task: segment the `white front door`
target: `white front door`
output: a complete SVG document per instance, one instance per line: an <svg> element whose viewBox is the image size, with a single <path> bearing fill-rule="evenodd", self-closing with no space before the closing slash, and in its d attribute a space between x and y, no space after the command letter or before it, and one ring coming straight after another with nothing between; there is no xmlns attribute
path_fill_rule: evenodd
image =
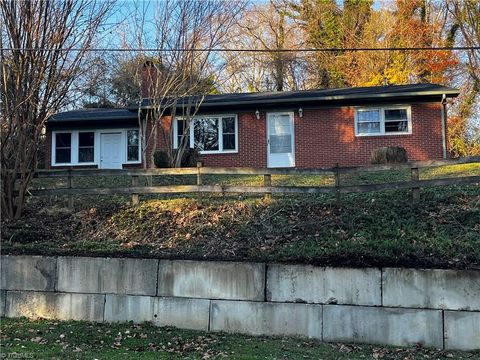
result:
<svg viewBox="0 0 480 360"><path fill-rule="evenodd" d="M123 156L122 145L122 133L102 133L101 136L100 163L100 168L105 169L122 169L122 160Z"/></svg>
<svg viewBox="0 0 480 360"><path fill-rule="evenodd" d="M294 142L294 130L293 113L267 113L267 137L268 157L267 159L268 167L295 167Z"/></svg>

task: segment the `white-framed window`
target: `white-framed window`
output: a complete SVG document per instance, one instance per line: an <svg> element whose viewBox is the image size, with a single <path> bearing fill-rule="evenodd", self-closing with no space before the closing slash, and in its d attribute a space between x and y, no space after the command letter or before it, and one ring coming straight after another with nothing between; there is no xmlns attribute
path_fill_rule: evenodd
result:
<svg viewBox="0 0 480 360"><path fill-rule="evenodd" d="M83 131L78 133L78 163L93 163L95 160L95 132L92 131L84 132Z"/></svg>
<svg viewBox="0 0 480 360"><path fill-rule="evenodd" d="M236 115L211 115L207 116L199 116L192 119L190 127L186 132L186 120L181 118L174 119L174 148L178 148L183 138L187 143L187 147L193 148L197 148L201 154L230 153L238 152L238 120Z"/></svg>
<svg viewBox="0 0 480 360"><path fill-rule="evenodd" d="M126 135L127 141L127 149L126 151L127 155L127 159L126 159L128 163L133 162L139 162L140 158L140 147L139 130L137 129L127 129L129 130L126 130L127 137Z"/></svg>
<svg viewBox="0 0 480 360"><path fill-rule="evenodd" d="M54 150L53 152L56 165L57 164L69 164L73 161L71 160L72 156L72 134L68 132L59 132L54 134L53 138L54 144L53 148Z"/></svg>
<svg viewBox="0 0 480 360"><path fill-rule="evenodd" d="M122 163L127 164L137 164L141 163L141 146L139 132L139 128L121 128L121 129L55 130L52 131L52 139L51 166L74 166L99 165L100 163L102 144L101 145L102 134L118 133L121 137L120 147L118 151Z"/></svg>
<svg viewBox="0 0 480 360"><path fill-rule="evenodd" d="M411 106L383 106L381 107L364 107L355 109L355 132L356 136L367 136L390 135L403 135L412 133L411 114Z"/></svg>

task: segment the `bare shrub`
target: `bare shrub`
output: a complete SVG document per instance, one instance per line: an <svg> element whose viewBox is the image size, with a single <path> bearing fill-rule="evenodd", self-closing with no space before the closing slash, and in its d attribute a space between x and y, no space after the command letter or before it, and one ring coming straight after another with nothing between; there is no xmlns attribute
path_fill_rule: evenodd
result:
<svg viewBox="0 0 480 360"><path fill-rule="evenodd" d="M406 150L404 148L396 146L390 146L378 148L372 151L370 163L374 164L398 163L403 163L408 161L408 158Z"/></svg>

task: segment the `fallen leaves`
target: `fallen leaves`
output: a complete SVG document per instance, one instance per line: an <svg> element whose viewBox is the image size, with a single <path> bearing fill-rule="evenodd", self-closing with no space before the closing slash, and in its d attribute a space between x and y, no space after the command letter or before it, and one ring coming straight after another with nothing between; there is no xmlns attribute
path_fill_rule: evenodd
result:
<svg viewBox="0 0 480 360"><path fill-rule="evenodd" d="M205 336L198 336L192 339L184 338L181 336L174 336L171 340L166 343L154 343L152 342L148 344L149 349L153 351L164 351L172 354L181 355L185 355L191 353L200 353L203 359L209 359L222 357L226 357L229 355L224 351L222 351L211 348L211 346L219 343L218 337L214 335L207 335Z"/></svg>
<svg viewBox="0 0 480 360"><path fill-rule="evenodd" d="M48 342L49 341L41 337L34 337L36 338L32 338L31 341L35 343L42 344L47 344Z"/></svg>
<svg viewBox="0 0 480 360"><path fill-rule="evenodd" d="M345 198L343 204L336 204L323 197L276 197L268 202L258 199L219 198L212 196L201 204L191 198L143 201L139 206L132 207L116 204L101 204L73 214L60 212L43 212L41 217L32 202L25 219L3 225L6 238L15 235L11 243L6 244L6 253L32 253L150 257L193 259L307 263L324 266L395 266L451 268L479 267L479 253L471 251L479 234L478 207L478 195L449 196L441 199L430 199L413 208L406 196L378 193L374 203L366 201L369 197Z"/></svg>
<svg viewBox="0 0 480 360"><path fill-rule="evenodd" d="M159 328L147 323L143 324L104 324L77 322L54 323L47 320L31 321L24 319L2 319L2 326L0 334L2 339L2 350L21 349L29 350L33 345L40 359L43 354L41 349L45 349L45 358L70 358L103 359L108 352L114 358L130 358L147 357L147 352L159 354L149 354L153 358L191 358L208 360L230 358L250 359L255 354L267 359L340 359L344 360L359 359L407 360L475 359L475 353L462 353L425 348L420 345L406 348L337 343L333 344L323 343L312 340L289 338L276 338L245 336L240 335L186 331L172 328Z"/></svg>

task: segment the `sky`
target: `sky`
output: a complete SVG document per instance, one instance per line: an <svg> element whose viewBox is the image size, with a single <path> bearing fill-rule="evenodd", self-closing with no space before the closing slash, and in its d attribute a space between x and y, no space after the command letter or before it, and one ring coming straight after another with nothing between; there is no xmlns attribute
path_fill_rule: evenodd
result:
<svg viewBox="0 0 480 360"><path fill-rule="evenodd" d="M133 34L127 29L131 29L136 20L135 13L140 13L145 14L144 30L142 32L142 37L143 47L155 47L154 34L155 33L153 23L155 20L155 12L156 6L162 0L135 1L131 0L117 1L111 15L108 20L101 37L98 46L104 48L122 48L126 43L128 47L138 47L137 39L127 38ZM383 7L389 7L394 4L394 0L375 0L372 8L377 9ZM267 3L269 0L250 0L249 4L256 4ZM473 121L480 126L480 113ZM338 1L340 4L344 1Z"/></svg>

